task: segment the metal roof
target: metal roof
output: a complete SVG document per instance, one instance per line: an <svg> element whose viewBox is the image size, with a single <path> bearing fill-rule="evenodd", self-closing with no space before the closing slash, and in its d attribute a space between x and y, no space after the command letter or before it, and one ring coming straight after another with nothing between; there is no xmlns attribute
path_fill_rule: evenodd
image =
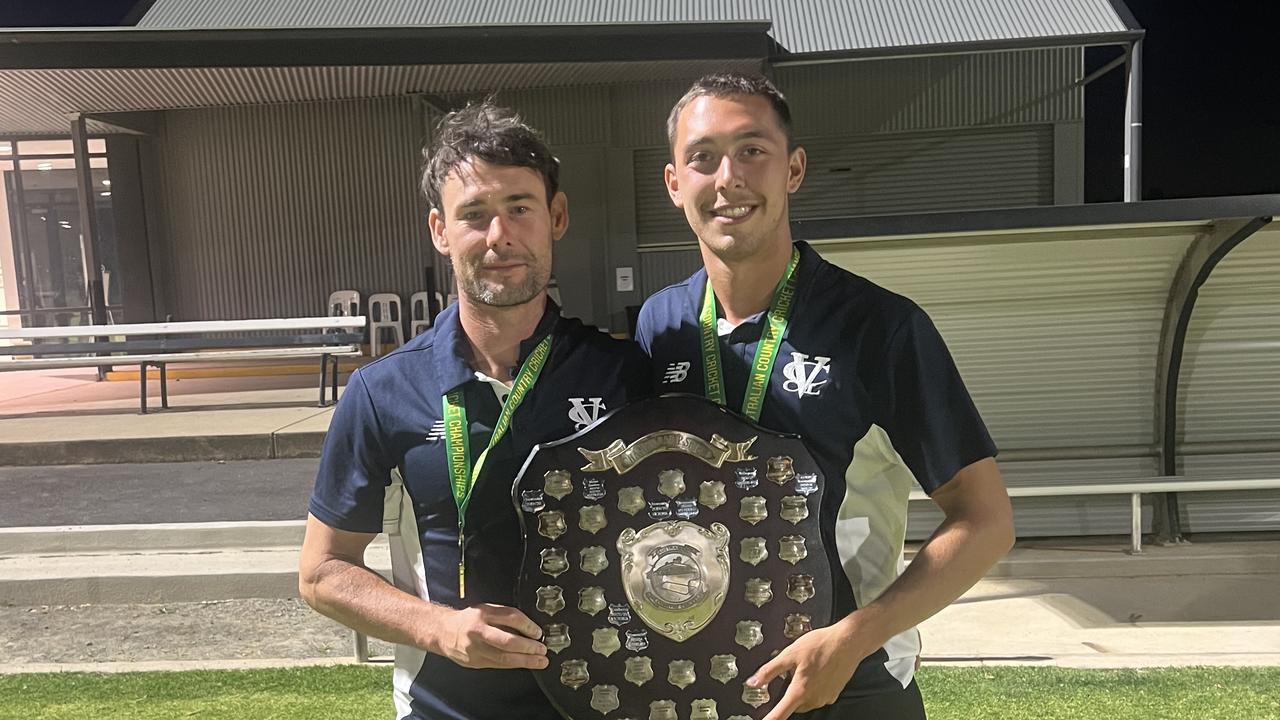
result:
<svg viewBox="0 0 1280 720"><path fill-rule="evenodd" d="M599 24L660 22L687 23L763 20L772 22L771 35L785 53L830 53L846 51L1042 39L1121 35L1140 29L1119 0L661 0L550 0L538 3L503 0L481 3L465 3L440 0L293 0L156 0L137 27L155 29L346 28L392 26Z"/></svg>
<svg viewBox="0 0 1280 720"><path fill-rule="evenodd" d="M728 58L699 61L381 66L214 68L0 70L0 121L0 134L65 134L69 128L68 113L102 113L390 96L414 93L448 94L471 91L679 79L705 72L727 69L759 71L759 62Z"/></svg>

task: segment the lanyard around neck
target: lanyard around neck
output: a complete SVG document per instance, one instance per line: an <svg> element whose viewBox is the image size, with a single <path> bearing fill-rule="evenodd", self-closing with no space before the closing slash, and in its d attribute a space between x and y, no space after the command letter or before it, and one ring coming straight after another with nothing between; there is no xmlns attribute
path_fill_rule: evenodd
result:
<svg viewBox="0 0 1280 720"><path fill-rule="evenodd" d="M510 426L512 416L536 382L549 356L552 344L552 334L548 334L535 348L522 365L514 381L486 447L476 460L473 467L466 409L462 390L458 389L443 395L442 405L447 462L452 492L458 512L460 559L459 564L459 597L465 597L465 518L473 487L481 472L489 451L500 441Z"/></svg>
<svg viewBox="0 0 1280 720"><path fill-rule="evenodd" d="M759 420L767 388L779 347L786 329L795 292L795 272L800 256L799 250L793 247L788 265L777 285L767 313L766 320L755 354L747 387L744 393L742 413L754 421ZM704 389L706 397L721 405L727 405L717 329L717 308L713 287L708 276L700 319L701 347L703 359Z"/></svg>

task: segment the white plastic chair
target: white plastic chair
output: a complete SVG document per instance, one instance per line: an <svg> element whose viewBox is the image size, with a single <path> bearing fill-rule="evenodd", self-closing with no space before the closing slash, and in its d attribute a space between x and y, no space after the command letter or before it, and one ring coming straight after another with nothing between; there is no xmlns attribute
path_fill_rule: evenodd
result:
<svg viewBox="0 0 1280 720"><path fill-rule="evenodd" d="M409 337L415 337L433 324L430 314L430 303L431 293L424 291L412 293L410 300L410 320Z"/></svg>
<svg viewBox="0 0 1280 720"><path fill-rule="evenodd" d="M339 290L331 293L328 299L326 315L337 317L354 317L360 315L360 295L358 291L352 290Z"/></svg>
<svg viewBox="0 0 1280 720"><path fill-rule="evenodd" d="M370 296L368 300L370 340L370 356L376 358L380 354L382 330L391 330L394 337L395 347L401 347L404 343L404 336L402 326L402 305L399 296L393 293L375 293Z"/></svg>

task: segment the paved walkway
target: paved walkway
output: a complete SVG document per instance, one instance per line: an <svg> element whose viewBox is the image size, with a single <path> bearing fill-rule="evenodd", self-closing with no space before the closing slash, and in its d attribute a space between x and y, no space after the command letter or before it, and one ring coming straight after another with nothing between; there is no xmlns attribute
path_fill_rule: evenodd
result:
<svg viewBox="0 0 1280 720"><path fill-rule="evenodd" d="M138 462L170 462L317 457L333 408L318 408L318 375L169 379L170 408L143 415L139 413L137 381L97 381L93 369L0 372L0 466L30 466ZM152 407L159 406L159 382L152 382Z"/></svg>

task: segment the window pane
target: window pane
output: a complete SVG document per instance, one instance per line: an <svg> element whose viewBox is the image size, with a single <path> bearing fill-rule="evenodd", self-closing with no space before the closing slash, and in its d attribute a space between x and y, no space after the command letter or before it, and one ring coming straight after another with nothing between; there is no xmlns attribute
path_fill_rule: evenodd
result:
<svg viewBox="0 0 1280 720"><path fill-rule="evenodd" d="M106 149L105 140L100 138L92 138L88 140L88 150L90 154L102 154L106 153Z"/></svg>
<svg viewBox="0 0 1280 720"><path fill-rule="evenodd" d="M70 139L63 140L22 140L18 142L18 152L23 155L40 154L58 154L73 155L74 147Z"/></svg>
<svg viewBox="0 0 1280 720"><path fill-rule="evenodd" d="M13 143L10 141L0 141L0 155L11 155L13 152Z"/></svg>

